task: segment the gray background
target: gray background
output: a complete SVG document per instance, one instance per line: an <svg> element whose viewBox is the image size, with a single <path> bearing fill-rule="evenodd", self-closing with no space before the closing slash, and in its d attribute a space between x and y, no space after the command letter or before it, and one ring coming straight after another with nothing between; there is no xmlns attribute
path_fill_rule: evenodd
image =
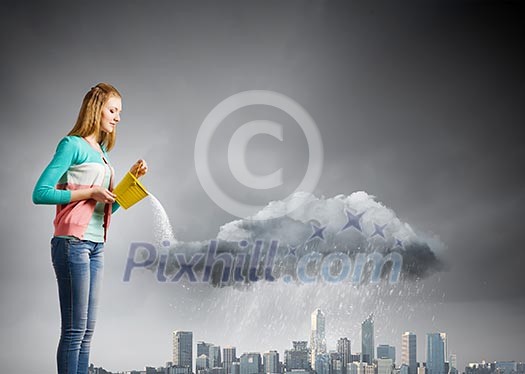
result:
<svg viewBox="0 0 525 374"><path fill-rule="evenodd" d="M325 164L315 195L331 197L364 189L395 211L404 221L444 242L447 248L441 254L449 269L422 281L408 297L375 298L375 291L280 287L261 284L246 292L156 283L150 272L136 272L128 285L121 281L130 242L152 240L152 211L146 202L114 216L106 251L106 268L102 303L90 361L114 371L161 364L171 359L171 330L194 330L194 339L238 346L238 352L289 348L292 339L308 339L309 315L319 305L327 311L328 348L334 348L337 337L349 336L353 351L360 351L358 324L372 311L379 309L376 343L395 344L400 353L400 333L410 329L418 334L418 361L424 361L424 333L432 331L447 331L450 350L458 354L460 370L471 360L525 360L525 298L523 275L524 152L523 139L524 68L524 9L518 2L348 2L298 1L96 2L68 3L3 1L0 7L1 49L1 176L2 236L0 342L2 372L52 373L59 330L58 299L49 248L54 207L32 205L31 193L38 176L49 161L60 138L73 126L84 93L94 84L107 80L123 93L123 110L117 145L109 155L120 177L138 157L145 157L151 169L144 182L166 208L179 240L187 242L214 239L221 226L235 219L208 199L195 174L192 151L198 128L209 111L226 97L244 90L265 89L283 93L301 104L319 125L325 148ZM237 120L273 118L291 124L293 141L282 146L269 137L257 139L246 160L254 172L269 173L280 164L293 182L307 163L305 143L292 121L276 111L256 107L239 113ZM226 184L229 176L220 144L215 150L214 174ZM233 115L218 139L239 124Z"/></svg>

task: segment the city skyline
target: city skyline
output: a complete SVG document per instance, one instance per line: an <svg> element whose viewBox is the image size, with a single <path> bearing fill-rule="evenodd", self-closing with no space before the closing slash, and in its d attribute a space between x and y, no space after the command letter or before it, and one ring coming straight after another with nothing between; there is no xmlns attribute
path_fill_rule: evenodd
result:
<svg viewBox="0 0 525 374"><path fill-rule="evenodd" d="M337 350L329 349L324 338L326 317L319 307L311 313L310 347L307 341L292 341L292 348L284 351L282 356L273 348L261 351L250 350L237 354L237 346L222 346L222 361L221 356L221 344L212 343L203 339L193 342L193 331L173 330L173 360L166 363L167 374L278 374L286 372L301 374L310 372L320 374L411 374L414 361L417 366L417 374L448 374L463 373L484 364L484 360L466 365L464 369L457 367L457 353L448 352L447 332L426 332L426 353L423 360L416 355L416 346L417 334L411 331L404 332L400 337L401 361L396 365L396 345L378 344L373 347L374 358L370 358L370 346L375 338L372 314L365 318L361 326L361 352L351 350L352 341L346 337L340 337L336 343ZM321 364L318 357L336 354L336 360L342 360L338 369L332 369L333 361L327 362L327 369L321 367L315 370L315 363ZM524 366L521 360L493 361L503 368L512 367L512 363ZM374 367L375 372L369 372L368 367ZM191 353L196 345L195 356ZM197 371L192 371L193 362ZM303 355L302 359L296 355ZM476 374L471 370L470 374Z"/></svg>
<svg viewBox="0 0 525 374"><path fill-rule="evenodd" d="M309 362L313 370L315 370L314 352L320 352L320 355L331 353L338 353L343 357L347 356L342 352L349 352L348 356L353 357L359 353L361 362L367 362L371 344L373 348L371 362L387 358L391 359L396 368L406 365L408 371L415 362L416 369L425 363L427 370L426 374L443 374L445 369L445 364L448 364L448 371L455 370L461 373L467 365L458 367L457 356L461 356L461 352L452 352L448 350L447 332L426 332L419 337L425 341L425 354L423 358L417 355L416 343L418 334L412 331L406 331L399 338L399 342L374 344L376 337L374 330L374 321L372 313L365 318L361 325L361 333L359 341L353 341L347 337L341 337L332 345L325 339L326 317L321 308L317 308L310 314L311 328L309 342L305 340L292 341L294 349L300 347L299 343L304 343L303 348L308 350ZM269 347L265 350L258 351L253 349L245 351L241 350L237 351L237 346L223 347L223 351L232 349L235 358L235 352L256 353L263 355L270 352L277 352L273 347ZM207 343L199 340L197 347L201 344L207 344L214 347L216 343ZM362 347L361 351L351 349L352 344ZM387 357L379 357L381 349L385 351ZM515 358L515 362L520 362L520 358ZM286 357L286 349L283 357ZM411 370L405 373L410 374ZM503 362L508 360L498 360ZM346 363L342 363L344 368Z"/></svg>

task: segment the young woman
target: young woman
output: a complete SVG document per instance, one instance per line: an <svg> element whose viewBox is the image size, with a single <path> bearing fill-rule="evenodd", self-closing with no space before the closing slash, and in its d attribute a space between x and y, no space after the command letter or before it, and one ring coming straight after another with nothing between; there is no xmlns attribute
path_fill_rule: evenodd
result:
<svg viewBox="0 0 525 374"><path fill-rule="evenodd" d="M116 126L120 122L121 96L117 89L106 83L100 83L90 89L84 97L76 123L68 135L60 140L53 158L40 177L34 189L32 198L35 204L56 204L56 215L54 221L54 235L51 240L51 257L58 285L61 316L61 334L57 352L57 365L59 374L83 374L88 372L90 345L94 329L99 300L99 295L103 273L104 245L112 213L119 208L112 191L114 183L114 170L109 161L107 154L114 146L116 138ZM148 171L145 160L139 160L129 170L139 178Z"/></svg>

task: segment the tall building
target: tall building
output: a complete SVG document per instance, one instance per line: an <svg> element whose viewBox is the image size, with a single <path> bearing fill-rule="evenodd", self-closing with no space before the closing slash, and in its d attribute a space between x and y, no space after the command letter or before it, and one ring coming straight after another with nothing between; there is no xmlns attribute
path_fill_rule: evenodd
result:
<svg viewBox="0 0 525 374"><path fill-rule="evenodd" d="M416 334L412 332L404 332L402 336L402 341L401 364L407 365L409 369L409 374L417 374L417 345Z"/></svg>
<svg viewBox="0 0 525 374"><path fill-rule="evenodd" d="M263 359L264 373L267 374L279 374L280 372L279 361L279 355L277 351L273 350L274 351L270 351L263 354Z"/></svg>
<svg viewBox="0 0 525 374"><path fill-rule="evenodd" d="M343 374L347 374L348 370L347 369L348 365L351 361L351 342L348 338L344 337L346 338L340 338L337 342L337 351L340 355L341 356L342 368L342 372Z"/></svg>
<svg viewBox="0 0 525 374"><path fill-rule="evenodd" d="M449 356L449 371L451 374L455 374L458 372L457 363L457 355L453 353L452 352Z"/></svg>
<svg viewBox="0 0 525 374"><path fill-rule="evenodd" d="M311 361L313 369L315 370L316 360L316 356L322 354L326 353L325 323L325 316L323 312L318 308L311 315L311 336L310 340L311 354Z"/></svg>
<svg viewBox="0 0 525 374"><path fill-rule="evenodd" d="M362 346L362 352L361 350L362 358L362 362L366 362L370 364L374 361L374 329L373 314L371 314L366 320L362 322L361 328Z"/></svg>
<svg viewBox="0 0 525 374"><path fill-rule="evenodd" d="M447 362L448 362L449 357L448 352L448 347L447 334L443 332L441 332L440 335L443 341L444 347L444 361Z"/></svg>
<svg viewBox="0 0 525 374"><path fill-rule="evenodd" d="M330 374L330 358L329 354L324 353L320 353L315 356L315 372L318 374Z"/></svg>
<svg viewBox="0 0 525 374"><path fill-rule="evenodd" d="M197 357L199 357L204 354L205 355L209 358L209 347L212 345L209 343L207 343L203 341L198 341L197 344Z"/></svg>
<svg viewBox="0 0 525 374"><path fill-rule="evenodd" d="M209 356L210 368L221 367L222 365L220 346L215 345L211 344L209 348Z"/></svg>
<svg viewBox="0 0 525 374"><path fill-rule="evenodd" d="M395 360L396 354L395 347L393 346L381 344L377 348L377 358L388 358L392 360L393 364L395 364Z"/></svg>
<svg viewBox="0 0 525 374"><path fill-rule="evenodd" d="M243 353L240 358L240 374L260 374L261 370L261 357L259 353Z"/></svg>
<svg viewBox="0 0 525 374"><path fill-rule="evenodd" d="M189 331L173 331L173 362L174 366L183 367L188 367L192 372L192 357L193 353L192 348L193 334Z"/></svg>
<svg viewBox="0 0 525 374"><path fill-rule="evenodd" d="M284 362L285 368L287 372L294 370L309 370L310 366L309 357L310 351L307 346L307 341L293 341L293 349L289 350L285 350L284 355Z"/></svg>
<svg viewBox="0 0 525 374"><path fill-rule="evenodd" d="M233 362L237 362L238 360L236 356L236 348L234 347L226 347L224 348L223 349L223 366L225 370L225 374L232 374L231 368Z"/></svg>
<svg viewBox="0 0 525 374"><path fill-rule="evenodd" d="M444 354L445 346L442 334L440 333L427 333L427 361L426 365L428 374L445 374L445 356Z"/></svg>

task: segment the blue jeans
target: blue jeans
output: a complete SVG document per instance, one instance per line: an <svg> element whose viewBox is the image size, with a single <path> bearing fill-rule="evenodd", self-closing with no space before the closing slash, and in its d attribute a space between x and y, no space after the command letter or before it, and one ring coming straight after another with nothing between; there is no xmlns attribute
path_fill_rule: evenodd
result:
<svg viewBox="0 0 525 374"><path fill-rule="evenodd" d="M58 285L61 316L61 333L57 351L57 366L59 374L84 374L88 373L90 346L95 324L103 273L104 253L104 243L96 243L92 241L54 237L51 240L51 249L52 261Z"/></svg>

